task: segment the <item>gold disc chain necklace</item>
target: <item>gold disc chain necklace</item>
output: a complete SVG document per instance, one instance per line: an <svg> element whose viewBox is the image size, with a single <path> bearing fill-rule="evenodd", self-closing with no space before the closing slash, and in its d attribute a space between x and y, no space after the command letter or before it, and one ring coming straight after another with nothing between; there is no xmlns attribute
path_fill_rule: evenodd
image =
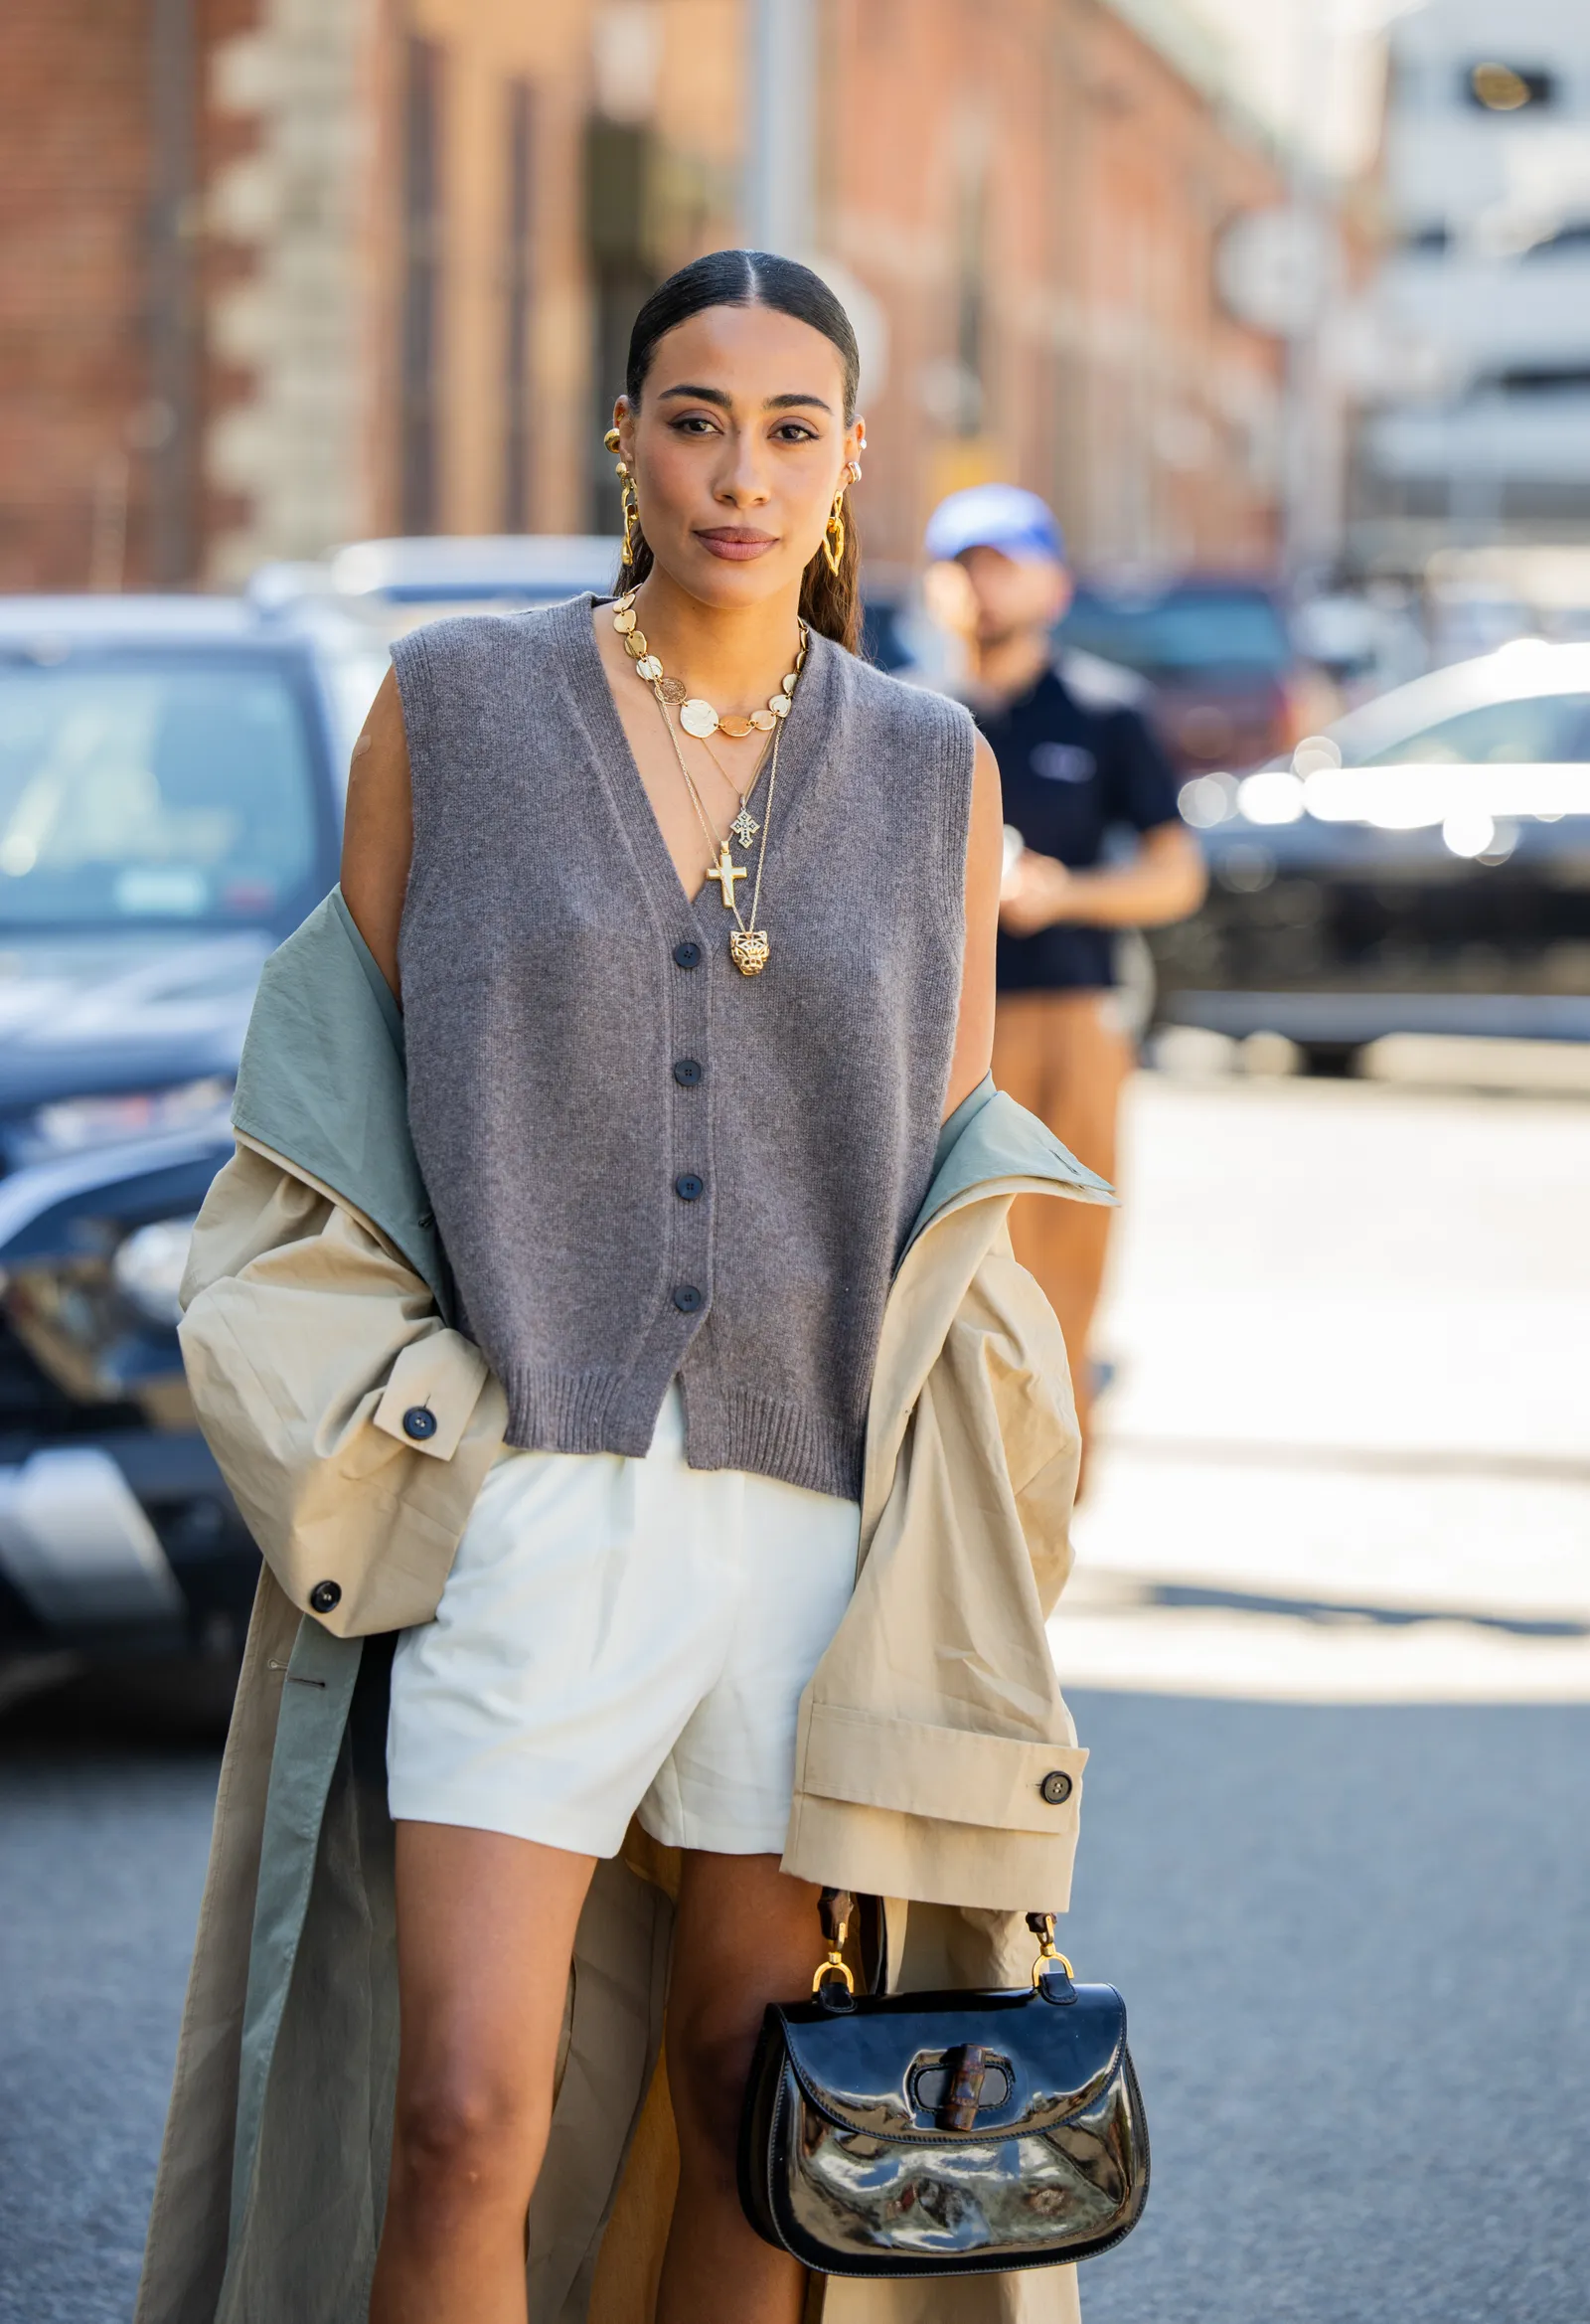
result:
<svg viewBox="0 0 1590 2324"><path fill-rule="evenodd" d="M806 654L807 636L805 625L800 623L800 641L793 667L782 679L779 691L770 696L765 705L743 716L721 715L703 697L690 697L681 681L665 675L660 658L650 650L644 633L638 628L634 605L639 583L618 599L612 621L640 678L658 691L659 699L677 709L683 731L702 741L718 731L735 740L746 738L752 731L771 732L776 722L787 716Z"/></svg>
<svg viewBox="0 0 1590 2324"><path fill-rule="evenodd" d="M653 693L694 811L716 860L705 876L717 884L721 900L737 923L728 938L729 957L741 975L756 976L766 967L770 949L768 932L757 923L783 729L807 655L808 635L805 623L799 623L799 644L793 666L765 706L743 717L721 716L704 697L690 697L681 681L668 676L636 622L634 587L618 599L612 620L638 675ZM745 867L733 863L727 839L716 832L684 755L670 711L677 709L680 727L703 745L738 799L738 810L727 829L745 850L761 834L748 919L741 914L736 888L748 875ZM770 738L744 790L739 791L707 740L718 731L737 741L759 731ZM768 779L761 821L751 815L748 804L766 766Z"/></svg>

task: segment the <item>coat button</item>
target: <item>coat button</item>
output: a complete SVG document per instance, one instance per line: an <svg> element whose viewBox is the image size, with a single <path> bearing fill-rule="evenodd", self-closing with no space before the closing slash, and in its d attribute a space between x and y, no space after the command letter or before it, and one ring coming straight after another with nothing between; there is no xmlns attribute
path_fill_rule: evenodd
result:
<svg viewBox="0 0 1590 2324"><path fill-rule="evenodd" d="M700 1083L704 1076L704 1069L698 1060L686 1058L675 1062L672 1070L676 1081L683 1086L694 1087Z"/></svg>
<svg viewBox="0 0 1590 2324"><path fill-rule="evenodd" d="M1069 1799L1073 1788L1072 1780L1068 1774L1059 1770L1052 1770L1044 1775L1037 1787L1043 1800L1051 1806L1059 1806Z"/></svg>
<svg viewBox="0 0 1590 2324"><path fill-rule="evenodd" d="M426 1407L414 1406L404 1411L401 1422L404 1433L413 1440L422 1442L434 1436L438 1424L434 1412Z"/></svg>
<svg viewBox="0 0 1590 2324"><path fill-rule="evenodd" d="M705 1297L700 1288L692 1284L680 1284L675 1287L672 1294L673 1303L682 1314L693 1314L699 1312L705 1303Z"/></svg>
<svg viewBox="0 0 1590 2324"><path fill-rule="evenodd" d="M672 956L676 964L683 969L694 969L700 962L703 953L700 944L690 940L683 940L674 947Z"/></svg>
<svg viewBox="0 0 1590 2324"><path fill-rule="evenodd" d="M332 1579L324 1579L313 1586L309 1594L309 1603L312 1610L318 1614L327 1614L334 1610L341 1600L342 1592L340 1585Z"/></svg>
<svg viewBox="0 0 1590 2324"><path fill-rule="evenodd" d="M704 1183L700 1176L691 1173L683 1173L676 1178L674 1185L677 1196L684 1201L693 1203L699 1199L704 1191Z"/></svg>

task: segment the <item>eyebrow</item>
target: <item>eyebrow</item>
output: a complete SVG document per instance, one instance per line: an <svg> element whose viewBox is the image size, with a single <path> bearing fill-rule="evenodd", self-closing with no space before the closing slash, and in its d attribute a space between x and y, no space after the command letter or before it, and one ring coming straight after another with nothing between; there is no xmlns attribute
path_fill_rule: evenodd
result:
<svg viewBox="0 0 1590 2324"><path fill-rule="evenodd" d="M709 386L682 384L661 391L659 401L675 398L704 401L726 412L732 410L732 399L725 391ZM812 407L832 415L832 406L814 394L796 392L765 399L763 406L764 412Z"/></svg>

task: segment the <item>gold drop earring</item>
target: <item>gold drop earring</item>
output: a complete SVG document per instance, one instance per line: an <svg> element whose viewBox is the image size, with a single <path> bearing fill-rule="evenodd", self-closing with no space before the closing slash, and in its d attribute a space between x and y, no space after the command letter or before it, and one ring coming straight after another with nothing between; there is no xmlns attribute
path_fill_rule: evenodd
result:
<svg viewBox="0 0 1590 2324"><path fill-rule="evenodd" d="M615 457L615 472L620 480L623 523L622 556L625 565L632 564L634 546L640 530L638 499L633 479L625 461ZM604 435L604 447L615 456L619 452L620 441L618 428L610 427Z"/></svg>
<svg viewBox="0 0 1590 2324"><path fill-rule="evenodd" d="M861 479L860 464L853 460L847 463L835 497L821 546L823 556L831 574L837 578L840 572L847 538L843 510L844 499L847 486Z"/></svg>

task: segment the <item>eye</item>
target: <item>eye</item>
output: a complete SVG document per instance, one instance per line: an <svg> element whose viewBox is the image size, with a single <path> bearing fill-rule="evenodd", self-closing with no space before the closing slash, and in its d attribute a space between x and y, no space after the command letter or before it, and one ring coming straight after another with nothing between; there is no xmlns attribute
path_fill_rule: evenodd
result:
<svg viewBox="0 0 1590 2324"><path fill-rule="evenodd" d="M698 435L715 431L716 423L707 414L683 414L670 423L674 431Z"/></svg>
<svg viewBox="0 0 1590 2324"><path fill-rule="evenodd" d="M774 429L774 440L792 443L818 441L817 430L805 422L797 419L781 421Z"/></svg>

